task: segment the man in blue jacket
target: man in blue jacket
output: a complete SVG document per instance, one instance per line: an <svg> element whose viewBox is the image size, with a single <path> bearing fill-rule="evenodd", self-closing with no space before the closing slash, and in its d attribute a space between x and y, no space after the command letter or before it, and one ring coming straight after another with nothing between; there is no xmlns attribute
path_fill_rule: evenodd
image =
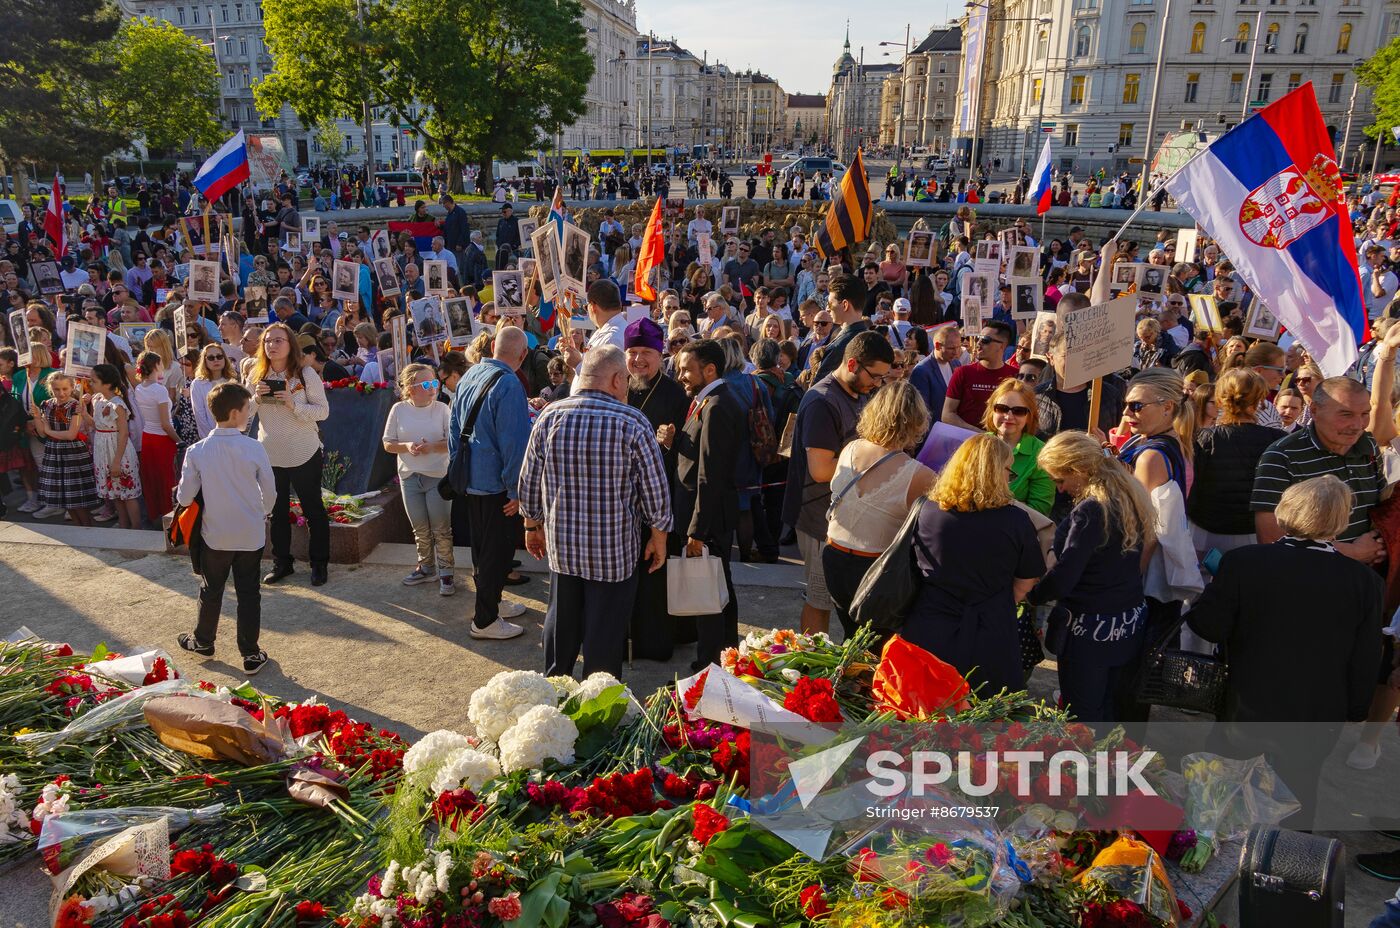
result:
<svg viewBox="0 0 1400 928"><path fill-rule="evenodd" d="M959 367L962 350L961 336L956 325L946 325L936 330L933 335L932 353L916 365L909 376L909 381L924 398L928 406L932 421L940 421L948 386L953 371Z"/></svg>
<svg viewBox="0 0 1400 928"><path fill-rule="evenodd" d="M527 611L521 603L501 600L520 532L517 496L520 472L530 429L529 412L524 388L516 374L529 349L524 331L504 326L497 333L492 357L469 369L458 384L453 401L448 439L450 456L454 459L464 451L470 455L469 480L464 492L470 525L476 592L475 616L468 633L476 639L510 639L523 633L523 627L507 620ZM470 434L462 435L477 402L479 406Z"/></svg>

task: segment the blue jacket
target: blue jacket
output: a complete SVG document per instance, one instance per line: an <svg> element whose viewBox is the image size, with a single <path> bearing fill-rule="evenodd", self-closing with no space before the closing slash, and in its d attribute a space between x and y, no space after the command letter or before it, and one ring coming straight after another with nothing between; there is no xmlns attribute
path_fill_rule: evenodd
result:
<svg viewBox="0 0 1400 928"><path fill-rule="evenodd" d="M748 417L756 398L762 403L771 424L776 422L768 388L751 375L737 369L721 377L729 387L731 394L743 412L746 439L751 437L748 425ZM762 485L762 475L750 443L747 439L740 449L736 459L735 485L741 496L741 509L747 509L746 501L748 496L759 491Z"/></svg>
<svg viewBox="0 0 1400 928"><path fill-rule="evenodd" d="M475 495L490 495L504 492L510 499L516 499L520 473L530 429L527 400L524 389L515 372L499 360L487 359L468 370L459 383L452 403L448 441L450 455L455 457L459 451L462 429L474 403L488 380L501 372L486 397L476 421L470 441L470 474L468 493Z"/></svg>
<svg viewBox="0 0 1400 928"><path fill-rule="evenodd" d="M1385 903L1383 912L1372 921L1370 928L1400 928L1400 890L1395 897Z"/></svg>
<svg viewBox="0 0 1400 928"><path fill-rule="evenodd" d="M943 379L941 368L933 356L929 356L920 361L909 374L909 382L923 397L928 406L933 423L941 421L948 385ZM950 363L950 368L954 370L962 365L959 361L955 360Z"/></svg>

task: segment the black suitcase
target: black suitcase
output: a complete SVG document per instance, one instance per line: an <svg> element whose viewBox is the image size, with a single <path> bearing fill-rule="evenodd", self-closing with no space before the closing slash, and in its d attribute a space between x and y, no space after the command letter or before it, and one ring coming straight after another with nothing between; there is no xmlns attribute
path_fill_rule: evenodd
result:
<svg viewBox="0 0 1400 928"><path fill-rule="evenodd" d="M1255 825L1250 830L1243 845L1240 862L1239 910L1240 928L1344 928L1344 848L1340 841L1265 825Z"/></svg>

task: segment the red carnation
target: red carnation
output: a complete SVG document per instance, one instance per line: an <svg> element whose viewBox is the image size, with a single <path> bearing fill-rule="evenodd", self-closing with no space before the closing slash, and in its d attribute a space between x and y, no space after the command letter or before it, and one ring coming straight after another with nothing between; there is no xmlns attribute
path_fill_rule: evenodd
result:
<svg viewBox="0 0 1400 928"><path fill-rule="evenodd" d="M703 846L707 845L717 834L728 829L730 822L728 818L704 804L697 804L694 808L694 825L692 831L692 838Z"/></svg>
<svg viewBox="0 0 1400 928"><path fill-rule="evenodd" d="M1107 923L1115 928L1150 928L1151 923L1143 908L1131 900L1120 899L1109 903L1104 908L1104 912L1107 918Z"/></svg>
<svg viewBox="0 0 1400 928"><path fill-rule="evenodd" d="M299 923L321 920L326 917L325 907L320 901L303 900L295 905L295 919Z"/></svg>
<svg viewBox="0 0 1400 928"><path fill-rule="evenodd" d="M823 723L842 722L842 716L839 707L834 698L834 689L830 680L823 678L801 677L794 688L784 698L784 707L814 722Z"/></svg>
<svg viewBox="0 0 1400 928"><path fill-rule="evenodd" d="M803 913L810 919L820 918L830 913L831 909L825 897L824 892L821 886L814 884L808 886L802 890L799 896L799 900Z"/></svg>

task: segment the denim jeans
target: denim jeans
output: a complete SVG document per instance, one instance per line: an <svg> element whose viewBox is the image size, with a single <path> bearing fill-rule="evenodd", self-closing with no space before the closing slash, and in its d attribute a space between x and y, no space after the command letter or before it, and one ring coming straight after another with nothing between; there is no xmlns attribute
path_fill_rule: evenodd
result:
<svg viewBox="0 0 1400 928"><path fill-rule="evenodd" d="M453 542L451 519L451 503L440 496L437 489L441 478L414 473L400 479L401 492L407 514L414 534L418 563L431 568L436 560L437 571L440 576L452 575L454 566Z"/></svg>

